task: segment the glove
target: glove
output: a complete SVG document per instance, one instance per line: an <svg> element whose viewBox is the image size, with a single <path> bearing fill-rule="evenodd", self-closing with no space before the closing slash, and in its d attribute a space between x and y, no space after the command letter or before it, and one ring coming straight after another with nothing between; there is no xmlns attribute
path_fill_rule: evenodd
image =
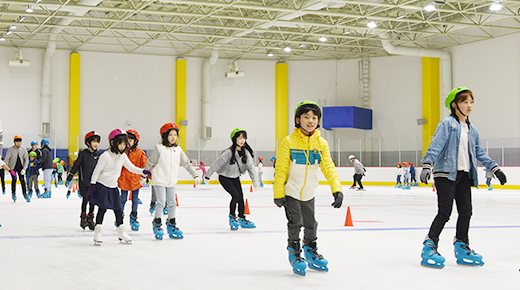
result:
<svg viewBox="0 0 520 290"><path fill-rule="evenodd" d="M197 185L201 183L201 180L199 176L196 176L194 179L195 184L197 184Z"/></svg>
<svg viewBox="0 0 520 290"><path fill-rule="evenodd" d="M151 171L145 169L144 171L143 169L143 174L149 177L150 179L152 176L152 175Z"/></svg>
<svg viewBox="0 0 520 290"><path fill-rule="evenodd" d="M337 192L333 193L334 198L334 202L330 205L333 206L335 208L340 208L342 204L343 199L343 195L342 192Z"/></svg>
<svg viewBox="0 0 520 290"><path fill-rule="evenodd" d="M10 170L10 174L14 177L16 177L16 172L14 170Z"/></svg>
<svg viewBox="0 0 520 290"><path fill-rule="evenodd" d="M431 165L429 164L424 164L420 176L420 181L426 184L428 184L428 181L431 175Z"/></svg>
<svg viewBox="0 0 520 290"><path fill-rule="evenodd" d="M70 183L71 182L67 180L65 183L65 186L68 187L69 187Z"/></svg>
<svg viewBox="0 0 520 290"><path fill-rule="evenodd" d="M25 175L26 174L26 170L24 169L23 168L20 172L21 175Z"/></svg>
<svg viewBox="0 0 520 290"><path fill-rule="evenodd" d="M280 198L274 199L274 203L279 207L285 206L286 204L286 198L284 197L282 198Z"/></svg>
<svg viewBox="0 0 520 290"><path fill-rule="evenodd" d="M507 182L507 180L506 175L497 167L499 166L495 166L492 170L492 171L494 174L499 180L502 186L503 185Z"/></svg>
<svg viewBox="0 0 520 290"><path fill-rule="evenodd" d="M88 191L88 192L90 195L91 197L92 195L96 190L96 185L94 184L90 184Z"/></svg>

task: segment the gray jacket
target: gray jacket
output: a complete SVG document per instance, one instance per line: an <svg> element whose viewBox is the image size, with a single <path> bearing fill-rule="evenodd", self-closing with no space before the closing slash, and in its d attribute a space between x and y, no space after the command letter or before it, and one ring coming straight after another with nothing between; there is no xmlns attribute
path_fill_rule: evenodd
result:
<svg viewBox="0 0 520 290"><path fill-rule="evenodd" d="M232 153L231 149L228 148L222 152L218 159L213 162L210 167L206 174L207 177L211 177L212 174L216 172L220 175L230 178L237 178L241 175L247 171L253 182L253 187L259 187L260 185L259 178L254 166L253 159L250 153L246 149L242 149L246 154L246 158L247 160L245 164L243 162L237 151L235 153L235 157L237 161L235 164L230 164L230 161Z"/></svg>
<svg viewBox="0 0 520 290"><path fill-rule="evenodd" d="M353 165L354 163L354 168L355 174L359 174L363 175L365 171L364 168L363 164L358 160L356 159L354 159Z"/></svg>
<svg viewBox="0 0 520 290"><path fill-rule="evenodd" d="M29 158L28 159L28 154L27 150L23 147L21 146L18 148L14 145L8 149L6 153L5 160L5 162L9 168L14 169L16 165L17 159L19 156L22 165L22 169L27 170Z"/></svg>

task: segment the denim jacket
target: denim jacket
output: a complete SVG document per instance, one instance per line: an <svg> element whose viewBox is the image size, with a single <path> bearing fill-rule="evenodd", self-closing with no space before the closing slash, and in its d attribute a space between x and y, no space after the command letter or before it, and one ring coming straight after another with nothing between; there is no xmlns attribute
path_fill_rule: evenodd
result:
<svg viewBox="0 0 520 290"><path fill-rule="evenodd" d="M437 128L430 145L424 157L421 161L424 164L428 164L433 165L433 173L434 177L446 177L450 180L455 181L457 172L457 161L461 129L461 125L455 117L449 116L440 121ZM470 168L469 177L474 187L478 187L477 166L477 160L481 162L487 170L491 171L491 169L497 166L496 162L490 158L483 148L479 136L477 129L470 123L468 133Z"/></svg>

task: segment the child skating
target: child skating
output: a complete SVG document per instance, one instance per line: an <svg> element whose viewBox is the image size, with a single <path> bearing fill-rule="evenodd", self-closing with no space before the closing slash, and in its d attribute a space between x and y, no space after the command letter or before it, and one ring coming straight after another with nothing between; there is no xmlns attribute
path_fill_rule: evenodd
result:
<svg viewBox="0 0 520 290"><path fill-rule="evenodd" d="M422 160L423 168L420 177L420 181L427 184L431 174L431 166L434 165L433 173L438 203L438 212L423 243L422 258L421 265L437 268L444 268L445 258L437 251L440 234L451 215L454 199L457 206L458 216L454 241L454 250L457 264L463 265L480 266L485 265L481 255L470 249L468 235L472 213L471 186L478 187L477 166L477 161L481 162L486 169L494 173L502 185L507 182L506 176L499 168L496 162L490 158L482 146L477 129L469 121L469 116L473 110L474 97L472 91L464 87L457 87L450 92L445 101L446 107L451 111L451 115L440 121L431 143Z"/></svg>
<svg viewBox="0 0 520 290"><path fill-rule="evenodd" d="M402 166L403 166L401 162L398 162L396 166L397 166L396 177L396 184L395 188L400 188L404 187L402 185L401 178L403 173L403 169Z"/></svg>
<svg viewBox="0 0 520 290"><path fill-rule="evenodd" d="M125 152L127 145L127 136L126 132L120 129L115 129L109 135L110 148L100 155L98 162L92 174L89 190L91 197L91 203L98 206L98 212L96 216L96 224L94 232L94 241L97 246L103 244L102 223L107 209L111 209L114 211L117 225L117 235L119 240L124 243L131 243L132 239L126 232L123 223L123 211L117 181L121 173L122 166L126 168L132 173L142 175L151 175L150 171L136 167L128 158Z"/></svg>
<svg viewBox="0 0 520 290"><path fill-rule="evenodd" d="M101 138L100 134L95 131L89 131L84 138L84 142L87 148L81 151L76 160L69 171L65 184L66 188L70 186L70 182L73 180L74 174L78 173L79 192L81 193L82 202L81 204L80 227L84 229L88 226L90 230L95 230L94 215L94 206L91 202L91 197L89 190L92 175L101 154L98 149ZM87 213L87 204L89 208Z"/></svg>
<svg viewBox="0 0 520 290"><path fill-rule="evenodd" d="M198 169L196 170L201 170L204 176L205 172L206 174L206 169L204 165L204 162L202 161L200 161L200 164ZM203 180L202 178L202 183L200 184L205 184L204 178Z"/></svg>
<svg viewBox="0 0 520 290"><path fill-rule="evenodd" d="M121 190L121 199L123 211L128 197L128 191L130 191L132 196L132 209L130 215L130 221L131 229L135 231L139 231L139 223L137 219L137 210L139 202L139 190L146 179L144 177L131 173L125 168L123 168L117 184ZM127 130L129 147L126 151L129 160L136 166L142 168L146 166L148 160L145 152L141 149L137 147L140 139L139 133L135 130Z"/></svg>
<svg viewBox="0 0 520 290"><path fill-rule="evenodd" d="M258 171L257 171L260 184L260 187L264 187L264 184L262 179L263 173L263 159L262 157L258 157Z"/></svg>
<svg viewBox="0 0 520 290"><path fill-rule="evenodd" d="M402 187L404 190L409 190L410 188L410 170L408 162L403 162L403 173L402 178L403 182Z"/></svg>
<svg viewBox="0 0 520 290"><path fill-rule="evenodd" d="M354 167L354 173L353 180L354 178L353 184L350 189L355 189L359 191L363 191L365 190L361 182L361 180L364 175L366 171L362 163L357 159L356 159L354 155L351 155L348 157L350 162L353 163ZM356 189L356 183L360 186Z"/></svg>
<svg viewBox="0 0 520 290"><path fill-rule="evenodd" d="M410 185L413 186L417 186L416 175L415 167L414 167L413 163L408 164L410 165Z"/></svg>
<svg viewBox="0 0 520 290"><path fill-rule="evenodd" d="M245 129L241 128L235 128L232 132L230 137L232 142L231 146L223 151L219 157L212 164L207 172L203 177L209 181L213 173L218 173L220 184L231 196L229 215L229 224L231 230L238 230L239 226L243 228L256 228L254 223L246 219L245 214L245 208L244 197L240 180L240 176L247 171L253 183L253 187L257 190L260 184L258 178L254 165L254 156L253 151L246 141L247 139L247 133ZM238 205L238 221L236 216L237 209Z"/></svg>
<svg viewBox="0 0 520 290"><path fill-rule="evenodd" d="M41 140L41 149L42 157L40 163L41 167L43 171L44 179L44 193L36 197L41 198L51 198L52 176L53 170L54 170L52 158L52 152L49 146L49 140L45 138Z"/></svg>
<svg viewBox="0 0 520 290"><path fill-rule="evenodd" d="M295 127L294 132L283 139L278 152L277 161L277 166L274 184L274 202L279 207L284 207L288 223L288 249L289 261L295 274L305 275L307 266L318 271L328 271L328 262L322 255L317 252L317 222L315 218L315 191L318 186L318 170L320 169L330 184L334 201L331 205L335 208L340 208L343 200L342 187L334 164L331 157L328 142L323 138L317 129L322 115L320 106L316 103L311 101L304 101L299 104L295 111ZM304 226L303 247L304 256L301 254L300 241L300 228Z"/></svg>
<svg viewBox="0 0 520 290"><path fill-rule="evenodd" d="M200 183L200 178L196 170L192 167L189 159L181 147L177 144L179 128L175 123L166 123L160 129L161 143L155 146L146 166L146 169L153 171L152 181L156 196L156 202L157 206L153 223L153 230L156 239L162 240L164 233L161 227L162 225L161 215L166 202L168 206L167 230L170 238L175 239L183 239L183 232L177 227L176 220L176 213L175 186L177 185L179 172L179 165L181 165L193 176L196 184Z"/></svg>
<svg viewBox="0 0 520 290"><path fill-rule="evenodd" d="M27 187L28 195L27 193L28 199L28 203L30 200L31 197L32 199L33 186L34 184L34 189L36 193L36 196L39 196L40 194L38 186L38 182L39 170L40 166L37 157L37 153L33 151L32 151L27 155L29 155L29 159L28 168L26 174L28 189Z"/></svg>

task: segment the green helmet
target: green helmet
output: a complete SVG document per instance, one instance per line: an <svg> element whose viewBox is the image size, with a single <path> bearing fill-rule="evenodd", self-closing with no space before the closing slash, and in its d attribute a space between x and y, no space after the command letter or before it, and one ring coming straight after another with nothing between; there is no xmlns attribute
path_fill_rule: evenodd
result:
<svg viewBox="0 0 520 290"><path fill-rule="evenodd" d="M230 136L231 140L233 140L233 136L234 137L236 133L244 131L242 132L246 132L246 130L244 128L238 127L236 128L232 131L232 132Z"/></svg>
<svg viewBox="0 0 520 290"><path fill-rule="evenodd" d="M53 163L57 163L61 161L60 160L59 158L55 158L53 161Z"/></svg>
<svg viewBox="0 0 520 290"><path fill-rule="evenodd" d="M33 151L29 153L29 157L37 157L37 156L36 152Z"/></svg>
<svg viewBox="0 0 520 290"><path fill-rule="evenodd" d="M469 88L465 87L456 87L449 93L445 100L445 105L447 108L447 109L451 111L451 109L450 105L453 101L457 95L459 93L463 91L471 91Z"/></svg>
<svg viewBox="0 0 520 290"><path fill-rule="evenodd" d="M320 106L316 102L310 101L301 101L297 106L295 110L295 115L294 117L295 121L295 125L298 129L299 125L297 124L296 123L296 118L297 118L303 114L303 112L299 111L299 109L305 107L303 106L310 107L314 107L318 109L318 117L321 121L322 113L322 111ZM318 127L319 129L319 125L318 123Z"/></svg>

